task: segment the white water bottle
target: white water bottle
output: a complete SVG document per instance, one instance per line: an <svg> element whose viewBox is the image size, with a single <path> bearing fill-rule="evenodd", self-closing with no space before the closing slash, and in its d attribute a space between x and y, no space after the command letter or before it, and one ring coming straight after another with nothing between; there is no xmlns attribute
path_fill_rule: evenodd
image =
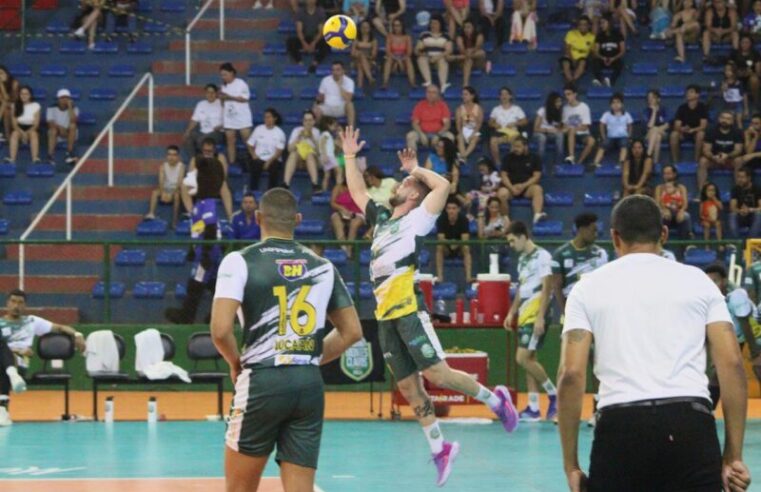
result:
<svg viewBox="0 0 761 492"><path fill-rule="evenodd" d="M149 423L153 423L157 422L158 418L157 402L155 397L151 396L148 401L147 412L147 420Z"/></svg>
<svg viewBox="0 0 761 492"><path fill-rule="evenodd" d="M489 273L492 274L498 274L499 272L499 254L493 253L492 252L489 256L490 264L489 269Z"/></svg>
<svg viewBox="0 0 761 492"><path fill-rule="evenodd" d="M114 402L113 397L106 397L104 408L105 412L104 413L104 421L107 423L112 423L114 420Z"/></svg>

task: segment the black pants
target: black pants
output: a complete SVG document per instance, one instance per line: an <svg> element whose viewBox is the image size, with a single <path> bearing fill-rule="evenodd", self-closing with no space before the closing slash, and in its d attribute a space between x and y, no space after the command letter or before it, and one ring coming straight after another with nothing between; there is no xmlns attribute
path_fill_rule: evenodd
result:
<svg viewBox="0 0 761 492"><path fill-rule="evenodd" d="M302 61L301 44L300 40L295 36L288 38L286 42L286 49L291 58L294 62L299 63ZM321 38L317 43L314 55L314 63L318 64L324 60L330 52L330 48L324 40Z"/></svg>
<svg viewBox="0 0 761 492"><path fill-rule="evenodd" d="M504 16L498 17L493 26L488 18L481 16L479 22L481 31L484 35L484 39L487 41L491 41L491 31L494 30L496 37L495 47L498 48L504 43L505 35L505 29Z"/></svg>
<svg viewBox="0 0 761 492"><path fill-rule="evenodd" d="M16 362L15 356L4 340L0 339L0 396L6 397L10 394L11 388L10 380L6 372L6 368L15 366ZM7 407L9 400L3 397L0 401L0 406L4 406ZM25 368L18 368L19 374L23 377L25 374Z"/></svg>
<svg viewBox="0 0 761 492"><path fill-rule="evenodd" d="M265 162L260 159L253 159L250 163L250 176L249 189L255 191L259 189L259 183L261 176L264 171L264 166ZM279 185L280 175L282 167L282 161L274 161L267 171L268 175L268 184L267 189L271 189Z"/></svg>
<svg viewBox="0 0 761 492"><path fill-rule="evenodd" d="M706 399L705 403L676 403L655 407L601 409L595 430L589 473L589 492L718 492L722 490L721 469L721 453L714 418L710 410L711 404Z"/></svg>
<svg viewBox="0 0 761 492"><path fill-rule="evenodd" d="M618 59L608 66L605 66L600 58L595 57L591 59L592 68L595 79L602 81L605 77L603 70L607 69L613 72L610 78L611 85L614 85L621 74L623 67L623 63L622 59Z"/></svg>

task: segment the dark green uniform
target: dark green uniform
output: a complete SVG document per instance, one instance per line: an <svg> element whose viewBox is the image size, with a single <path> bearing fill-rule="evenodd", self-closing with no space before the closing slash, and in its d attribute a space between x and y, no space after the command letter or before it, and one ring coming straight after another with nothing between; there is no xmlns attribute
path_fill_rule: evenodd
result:
<svg viewBox="0 0 761 492"><path fill-rule="evenodd" d="M563 294L567 298L571 290L584 274L591 272L608 262L608 254L604 249L594 244L586 248L580 249L574 246L571 240L555 250L552 256L552 273L562 275L562 286Z"/></svg>
<svg viewBox="0 0 761 492"><path fill-rule="evenodd" d="M319 368L327 312L351 306L353 301L333 264L294 241L270 238L225 257L219 269L215 298L226 298L241 301L241 325L243 329L243 346L241 360L244 369L236 382L235 393L226 435L226 445L237 452L253 456L267 456L277 444L276 460L316 469L323 420L324 398L323 384Z"/></svg>
<svg viewBox="0 0 761 492"><path fill-rule="evenodd" d="M761 261L757 261L747 268L745 279L745 287L752 295L756 302L761 302Z"/></svg>

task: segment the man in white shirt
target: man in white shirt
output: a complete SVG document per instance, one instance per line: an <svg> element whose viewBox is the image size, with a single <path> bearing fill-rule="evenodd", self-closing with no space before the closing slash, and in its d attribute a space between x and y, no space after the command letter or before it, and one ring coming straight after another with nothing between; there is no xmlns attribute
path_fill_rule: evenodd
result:
<svg viewBox="0 0 761 492"><path fill-rule="evenodd" d="M57 91L57 104L47 108L46 115L46 120L48 128L48 161L55 164L55 150L57 141L59 138L66 141L67 147L65 162L68 164L75 164L77 160L75 153L75 146L78 135L77 128L77 119L79 115L79 108L75 107L69 90L64 88Z"/></svg>
<svg viewBox="0 0 761 492"><path fill-rule="evenodd" d="M565 86L564 91L566 103L563 107L562 116L562 122L564 126L568 128L568 155L565 160L566 163L573 164L577 163L582 164L591 154L594 148L596 142L594 137L590 134L591 118L591 112L589 106L578 99L578 91L574 85L570 84ZM575 151L577 138L582 140L584 147L577 162L575 158Z"/></svg>
<svg viewBox="0 0 761 492"><path fill-rule="evenodd" d="M564 466L570 491L692 491L747 490L751 477L742 457L747 401L747 383L732 321L721 292L700 269L662 258L659 252L669 230L662 225L658 204L650 197L635 194L620 201L612 211L611 232L618 259L582 277L567 298L558 382L559 420ZM594 340L594 374L600 382L597 424L591 454L588 480L578 463L578 433L590 348ZM722 456L711 410L706 372L707 347L724 391L725 444Z"/></svg>
<svg viewBox="0 0 761 492"><path fill-rule="evenodd" d="M355 108L352 101L354 93L354 89L355 85L352 79L345 75L344 64L340 61L335 61L332 65L332 71L331 75L324 77L321 81L313 110L318 120L324 115L336 118L342 117L346 117L349 126L353 126L355 122Z"/></svg>
<svg viewBox="0 0 761 492"><path fill-rule="evenodd" d="M212 138L217 145L224 143L223 122L223 108L221 100L218 98L219 88L214 84L207 84L205 87L205 99L197 103L187 127L183 135L184 147L188 160L194 157L200 152L201 144L206 138Z"/></svg>
<svg viewBox="0 0 761 492"><path fill-rule="evenodd" d="M523 109L513 103L514 94L510 88L503 86L500 90L500 104L492 109L489 118L488 124L492 131L492 136L489 141L490 143L490 150L493 162L498 163L502 161L499 152L499 146L503 144L509 144L516 138L521 135L521 127L525 127L528 121Z"/></svg>

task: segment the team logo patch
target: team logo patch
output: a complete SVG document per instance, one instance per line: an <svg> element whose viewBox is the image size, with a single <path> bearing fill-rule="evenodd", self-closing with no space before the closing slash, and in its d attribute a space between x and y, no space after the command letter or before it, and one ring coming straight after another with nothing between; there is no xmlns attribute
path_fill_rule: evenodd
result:
<svg viewBox="0 0 761 492"><path fill-rule="evenodd" d="M526 345L528 345L530 340L530 336L527 334L523 334L521 337L521 344Z"/></svg>
<svg viewBox="0 0 761 492"><path fill-rule="evenodd" d="M433 358L435 355L435 350L430 344L426 343L422 345L421 350L422 355L426 358Z"/></svg>
<svg viewBox="0 0 761 492"><path fill-rule="evenodd" d="M284 259L280 260L276 260L280 276L289 281L297 280L305 276L308 272L307 265L307 260L301 259Z"/></svg>
<svg viewBox="0 0 761 492"><path fill-rule="evenodd" d="M373 369L372 345L363 338L345 351L342 355L340 361L341 370L345 375L356 382L360 382L372 373Z"/></svg>

